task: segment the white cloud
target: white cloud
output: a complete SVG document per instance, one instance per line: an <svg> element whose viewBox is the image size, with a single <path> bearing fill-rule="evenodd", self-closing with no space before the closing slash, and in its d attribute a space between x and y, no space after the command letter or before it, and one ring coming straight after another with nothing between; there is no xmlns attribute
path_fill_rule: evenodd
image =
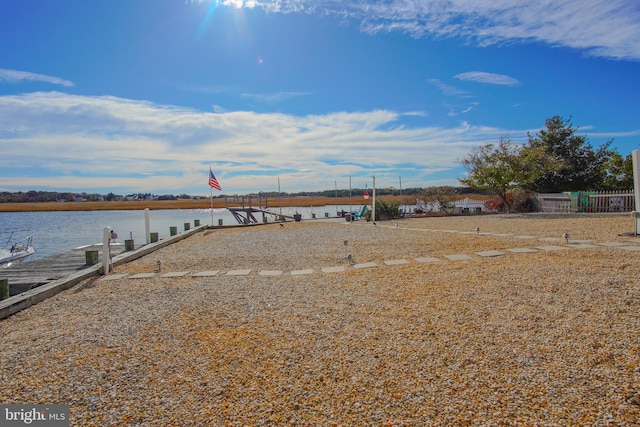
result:
<svg viewBox="0 0 640 427"><path fill-rule="evenodd" d="M512 77L506 75L489 73L485 72L476 71L467 72L458 74L454 76L455 78L466 81L471 81L481 83L500 85L515 86L521 84L518 80Z"/></svg>
<svg viewBox="0 0 640 427"><path fill-rule="evenodd" d="M427 186L432 172L458 168L457 160L465 156L471 147L499 139L507 130L473 126L465 123L451 129L430 125L411 129L401 124L406 115L384 110L353 113L341 112L298 117L284 114L259 114L251 112L213 113L112 97L86 97L53 92L40 92L20 95L0 96L0 142L4 148L0 163L5 187L13 182L21 189L43 188L104 189L109 192L122 187L122 192L141 191L204 194L209 190L204 179L208 165L212 165L227 194L272 190L278 175L289 191L333 188L336 179L377 174L381 186L394 184L400 170L404 180ZM44 173L43 177L35 177L35 172Z"/></svg>
<svg viewBox="0 0 640 427"><path fill-rule="evenodd" d="M6 69L0 69L0 82L19 83L27 81L28 82L42 82L70 87L74 86L73 82L56 77L22 71Z"/></svg>
<svg viewBox="0 0 640 427"><path fill-rule="evenodd" d="M438 79L432 78L427 80L427 82L438 88L444 95L451 96L471 96L470 92L464 90L448 84L444 83Z"/></svg>
<svg viewBox="0 0 640 427"><path fill-rule="evenodd" d="M262 103L271 104L278 103L290 99L303 96L307 96L313 94L310 92L277 92L273 93L262 93L258 94L248 93L242 93L240 96L247 99L253 99Z"/></svg>
<svg viewBox="0 0 640 427"><path fill-rule="evenodd" d="M261 7L272 13L287 13L298 12L327 14L360 21L361 30L368 33L391 32L397 31L407 33L415 37L433 36L438 37L459 37L481 45L517 42L537 42L583 50L591 55L616 59L640 61L640 8L635 0L543 0L533 1L511 0L475 1L463 0L391 0L383 2L375 2L363 0L316 0L312 2L297 0L264 0L260 1L224 0L219 4L237 7Z"/></svg>

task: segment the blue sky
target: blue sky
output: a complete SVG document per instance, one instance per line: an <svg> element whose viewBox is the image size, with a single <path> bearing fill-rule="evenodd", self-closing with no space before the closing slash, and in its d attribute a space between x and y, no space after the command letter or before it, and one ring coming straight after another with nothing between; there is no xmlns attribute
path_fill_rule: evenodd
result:
<svg viewBox="0 0 640 427"><path fill-rule="evenodd" d="M461 0L387 1L336 0L158 0L60 1L6 0L0 3L0 191L59 191L209 195L207 178L210 165L223 187L222 194L276 191L279 178L283 192L340 188L369 186L374 175L377 187L456 185L463 172L458 162L473 147L506 138L523 143L552 116L570 117L595 147L613 139L613 145L623 156L640 147L640 4L636 0L474 1Z"/></svg>

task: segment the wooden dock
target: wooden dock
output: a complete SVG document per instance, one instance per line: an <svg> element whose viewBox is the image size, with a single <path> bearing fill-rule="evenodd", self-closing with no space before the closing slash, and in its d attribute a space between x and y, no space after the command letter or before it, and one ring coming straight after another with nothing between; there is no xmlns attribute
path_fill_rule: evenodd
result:
<svg viewBox="0 0 640 427"><path fill-rule="evenodd" d="M86 264L85 250L73 250L44 258L24 262L5 269L0 269L0 277L9 279L10 296L18 295L24 292L63 278L94 266ZM124 246L116 246L111 249L114 257L124 252ZM99 253L100 261L102 258L102 252L100 249Z"/></svg>
<svg viewBox="0 0 640 427"><path fill-rule="evenodd" d="M0 270L0 277L8 279L10 290L10 297L0 301L0 319L5 318L26 308L72 287L84 280L102 275L103 271L102 263L91 265L86 265L86 256L84 250L76 250L29 262L6 269ZM112 247L112 258L113 266L116 267L144 256L164 247L207 229L208 225L198 226L183 233L145 245L130 251L125 251L123 246Z"/></svg>

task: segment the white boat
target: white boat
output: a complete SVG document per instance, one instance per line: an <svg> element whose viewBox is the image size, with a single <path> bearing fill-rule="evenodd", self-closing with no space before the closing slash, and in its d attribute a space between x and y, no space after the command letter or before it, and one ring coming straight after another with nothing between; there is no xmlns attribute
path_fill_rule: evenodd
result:
<svg viewBox="0 0 640 427"><path fill-rule="evenodd" d="M13 265L21 262L28 257L34 254L35 250L32 245L33 231L27 230L16 230L18 231L0 232L3 240L0 240L0 242L4 242L4 246L0 247L0 268L7 268ZM8 236L5 241L5 236Z"/></svg>

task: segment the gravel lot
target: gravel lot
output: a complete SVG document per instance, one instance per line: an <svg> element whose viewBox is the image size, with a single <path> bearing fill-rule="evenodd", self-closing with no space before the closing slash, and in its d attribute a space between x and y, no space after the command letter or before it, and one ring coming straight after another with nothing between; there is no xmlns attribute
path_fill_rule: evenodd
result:
<svg viewBox="0 0 640 427"><path fill-rule="evenodd" d="M205 231L116 269L124 278L116 280L93 279L1 321L0 403L70 404L71 425L215 426L220 425L333 425L410 426L445 425L640 426L640 251L640 240L624 234L635 230L635 220L627 215L502 215L412 219L371 224L319 221ZM155 271L161 259L163 272L187 271L185 277L132 279L133 274ZM375 268L348 267L347 254L358 264L376 262ZM192 277L196 272L221 270L215 277ZM345 272L323 273L322 267L346 266ZM234 269L250 269L248 276L227 276ZM406 260L402 265L385 265L384 260ZM469 260L451 260L447 256L466 254ZM484 251L500 251L500 256L478 256ZM314 269L312 274L291 275L292 271ZM418 262L416 258L436 258L436 262ZM279 276L260 275L266 270Z"/></svg>

